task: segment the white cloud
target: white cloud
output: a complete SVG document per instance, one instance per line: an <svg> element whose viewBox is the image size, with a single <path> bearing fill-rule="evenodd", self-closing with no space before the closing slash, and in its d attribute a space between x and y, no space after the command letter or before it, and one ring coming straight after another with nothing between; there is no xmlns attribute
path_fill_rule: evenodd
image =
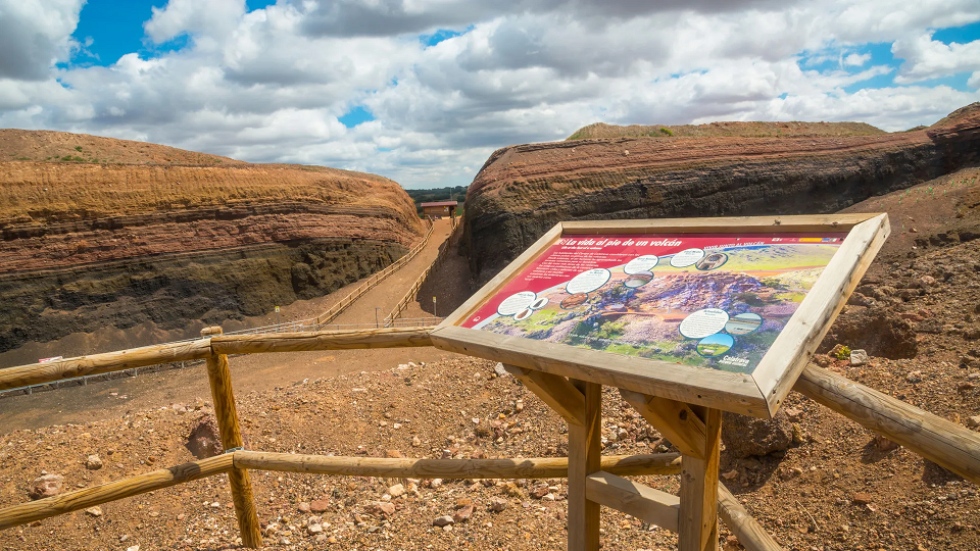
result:
<svg viewBox="0 0 980 551"><path fill-rule="evenodd" d="M861 67L871 60L871 54L869 53L860 54L856 53L852 53L842 58L842 65L849 67Z"/></svg>
<svg viewBox="0 0 980 551"><path fill-rule="evenodd" d="M975 71L971 76L968 81L967 85L972 88L976 89L980 89L980 71Z"/></svg>
<svg viewBox="0 0 980 551"><path fill-rule="evenodd" d="M948 45L931 39L931 34L925 34L912 39L899 39L892 45L892 52L894 56L905 60L896 78L897 83L909 83L964 72L980 70L980 39L964 44L953 43Z"/></svg>
<svg viewBox="0 0 980 551"><path fill-rule="evenodd" d="M50 68L55 62L66 60L74 44L70 37L78 22L78 18L84 0L0 0L0 77L22 80L44 80L50 77Z"/></svg>
<svg viewBox="0 0 980 551"><path fill-rule="evenodd" d="M621 124L685 123L718 120L863 120L893 131L931 122L977 98L977 94L944 87L911 86L844 92L897 69L873 63L864 46L874 42L894 43L894 54L905 59L895 79L906 84L972 70L971 90L980 87L977 44L947 46L931 40L932 29L980 21L980 5L974 0L919 2L894 11L891 0L740 1L700 0L633 2L531 0L479 3L457 0L286 0L247 14L244 0L172 0L144 24L148 39L160 45L187 35L189 46L148 60L129 53L109 67L54 67L69 55L81 0L0 1L0 44L14 23L45 38L38 47L17 45L15 62L0 56L0 126L45 127L147 140L255 161L323 164L380 173L413 188L467 184L493 150L509 144L562 139L582 125L601 120ZM356 105L364 105L377 119L348 129L337 119ZM431 47L422 45L418 36L449 28L463 33ZM4 11L6 5L34 7Z"/></svg>

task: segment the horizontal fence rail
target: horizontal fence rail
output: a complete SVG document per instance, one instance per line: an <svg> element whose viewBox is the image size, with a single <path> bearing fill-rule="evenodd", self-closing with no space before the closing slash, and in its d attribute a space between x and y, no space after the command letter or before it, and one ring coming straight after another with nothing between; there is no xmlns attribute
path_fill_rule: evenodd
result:
<svg viewBox="0 0 980 551"><path fill-rule="evenodd" d="M210 476L224 474L245 476L250 469L352 476L380 476L410 478L559 478L568 477L568 458L490 459L393 459L286 454L235 449L216 457L162 469L99 486L0 509L0 529L10 527ZM0 390L31 384L45 384L77 376L109 373L169 362L209 359L209 366L227 365L227 354L430 346L432 326L409 328L378 328L362 330L271 333L252 335L220 335L220 328L209 329L201 339L67 359L0 370ZM980 434L812 364L804 369L793 389L974 483L980 483ZM590 493L625 510L639 509L639 504L657 504L647 513L673 521L673 501L659 499L652 490L618 477L626 475L675 474L680 468L679 454L653 454L649 455L602 457L598 472L588 477ZM718 514L747 549L772 551L780 548L722 485L718 490ZM208 370L213 391L220 388L229 401L223 408L227 427L238 431L228 370ZM254 529L256 538L242 541L251 548L262 544L253 515L238 514L240 530ZM245 492L231 483L237 512L254 502L242 499Z"/></svg>

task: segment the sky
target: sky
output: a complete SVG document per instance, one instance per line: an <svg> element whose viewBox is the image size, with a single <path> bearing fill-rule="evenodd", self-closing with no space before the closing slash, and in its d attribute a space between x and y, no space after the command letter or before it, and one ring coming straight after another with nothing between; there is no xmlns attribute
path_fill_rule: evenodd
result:
<svg viewBox="0 0 980 551"><path fill-rule="evenodd" d="M588 123L680 124L730 120L862 121L892 132L933 123L953 110L980 99L980 0L571 0L87 0L0 0L0 127L59 130L146 141L253 161L325 165L382 174L410 189L468 185L493 150L512 144L561 140Z"/></svg>

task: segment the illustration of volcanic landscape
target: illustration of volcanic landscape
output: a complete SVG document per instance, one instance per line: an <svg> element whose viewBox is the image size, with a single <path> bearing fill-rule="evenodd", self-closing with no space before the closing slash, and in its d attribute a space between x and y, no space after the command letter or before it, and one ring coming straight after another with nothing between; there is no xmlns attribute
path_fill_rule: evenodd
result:
<svg viewBox="0 0 980 551"><path fill-rule="evenodd" d="M751 374L839 247L819 244L792 245L786 244L719 249L729 256L725 265L704 272L692 266L676 268L664 256L652 271L654 277L647 283L633 288L636 275L629 275L621 265L611 269L609 281L578 304L569 304L570 295L563 284L538 292L537 297L547 298L547 305L527 315L495 316L480 324L479 329L496 333L639 357ZM717 325L724 328L706 335L684 336L683 320L706 313L725 317Z"/></svg>

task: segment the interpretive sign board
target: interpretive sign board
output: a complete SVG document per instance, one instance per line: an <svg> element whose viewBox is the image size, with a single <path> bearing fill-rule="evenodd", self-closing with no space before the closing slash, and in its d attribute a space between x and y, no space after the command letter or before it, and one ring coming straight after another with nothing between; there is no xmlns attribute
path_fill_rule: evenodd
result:
<svg viewBox="0 0 980 551"><path fill-rule="evenodd" d="M886 215L849 215L586 222L560 223L440 325L431 335L437 346L543 371L727 410L766 416L773 414L889 232Z"/></svg>

